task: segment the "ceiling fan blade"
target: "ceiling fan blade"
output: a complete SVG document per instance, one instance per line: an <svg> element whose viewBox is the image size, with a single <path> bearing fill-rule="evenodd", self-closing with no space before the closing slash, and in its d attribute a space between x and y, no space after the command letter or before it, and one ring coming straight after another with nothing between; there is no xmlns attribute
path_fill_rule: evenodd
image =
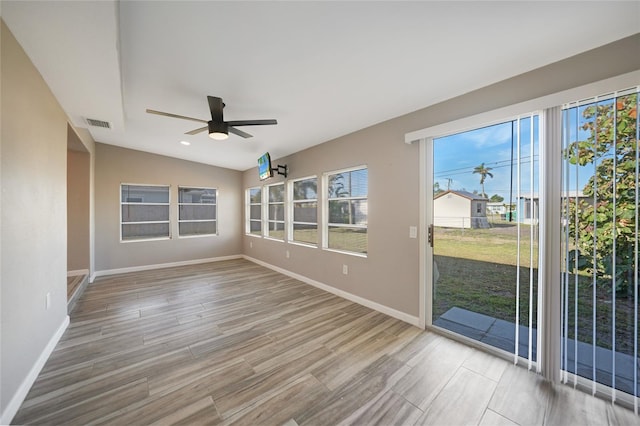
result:
<svg viewBox="0 0 640 426"><path fill-rule="evenodd" d="M208 126L206 126L184 133L187 135L194 135L202 132L208 130Z"/></svg>
<svg viewBox="0 0 640 426"><path fill-rule="evenodd" d="M211 96L207 96L208 101L212 119L212 121L217 122L223 122L223 112L224 104L221 98Z"/></svg>
<svg viewBox="0 0 640 426"><path fill-rule="evenodd" d="M200 119L184 116L171 113L163 112L150 109L146 109L147 113L176 118L188 120L205 123L209 123L207 122L209 121Z"/></svg>
<svg viewBox="0 0 640 426"><path fill-rule="evenodd" d="M273 125L277 124L277 120L273 119L267 119L263 120L248 120L232 121L228 121L227 124L231 126L243 126L266 125Z"/></svg>
<svg viewBox="0 0 640 426"><path fill-rule="evenodd" d="M249 138L253 137L252 135L242 131L233 127L229 126L228 128L228 132L233 133L244 138Z"/></svg>

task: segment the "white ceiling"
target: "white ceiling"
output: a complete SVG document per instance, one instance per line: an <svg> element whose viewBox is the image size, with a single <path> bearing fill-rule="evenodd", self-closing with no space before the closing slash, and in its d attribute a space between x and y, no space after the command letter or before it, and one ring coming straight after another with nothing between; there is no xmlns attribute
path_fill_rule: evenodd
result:
<svg viewBox="0 0 640 426"><path fill-rule="evenodd" d="M43 76L75 126L86 127L85 117L110 121L112 130L88 127L95 141L241 170L254 167L258 156L268 150L275 159L374 124L410 112L613 41L640 32L640 2L398 2L266 2L100 1L56 2L2 1L0 14ZM212 141L205 132L192 137L183 133L201 126L197 123L147 114L147 108L210 120L206 94L224 98L226 120L277 118L278 126L241 127L255 137L246 140L232 134L227 141ZM190 146L180 145L181 140L192 142Z"/></svg>

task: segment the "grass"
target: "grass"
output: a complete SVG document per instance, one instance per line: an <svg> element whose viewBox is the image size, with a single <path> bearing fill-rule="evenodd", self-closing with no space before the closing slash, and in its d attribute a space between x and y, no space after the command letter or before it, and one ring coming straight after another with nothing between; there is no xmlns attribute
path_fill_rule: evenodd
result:
<svg viewBox="0 0 640 426"><path fill-rule="evenodd" d="M357 253L367 253L368 237L366 229L339 227L329 227L329 248L337 250L349 251ZM312 244L318 244L318 229L309 227L308 229L294 229L294 241ZM285 236L285 230L269 230L269 237L271 238L283 240ZM260 236L260 230L252 233Z"/></svg>
<svg viewBox="0 0 640 426"><path fill-rule="evenodd" d="M515 323L516 311L517 253L518 245L516 224L499 223L488 229L451 229L435 228L434 259L438 266L439 278L434 288L434 319L455 306ZM520 323L526 325L529 319L530 273L533 277L531 287L533 296L532 319L535 328L537 311L537 237L534 233L534 244L530 244L530 225L520 225ZM612 349L613 326L612 313L613 306L610 285L596 285L596 345ZM593 287L590 277L577 276L578 288L577 306L578 316L577 328L578 340L591 344L593 337ZM619 295L616 299L616 351L633 355L634 312L633 299ZM568 296L568 338L575 338L575 319L574 312L576 308L575 287L576 276L570 275ZM531 247L533 248L533 269L530 269Z"/></svg>

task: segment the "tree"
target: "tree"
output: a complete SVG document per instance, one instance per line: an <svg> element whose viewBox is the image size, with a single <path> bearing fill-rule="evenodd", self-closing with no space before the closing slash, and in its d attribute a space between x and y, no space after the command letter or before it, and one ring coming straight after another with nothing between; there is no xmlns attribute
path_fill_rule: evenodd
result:
<svg viewBox="0 0 640 426"><path fill-rule="evenodd" d="M502 202L504 199L505 198L497 194L495 194L490 197L490 201L495 202Z"/></svg>
<svg viewBox="0 0 640 426"><path fill-rule="evenodd" d="M344 223L348 224L352 223L352 206L351 202L347 201L329 200L329 222L334 223ZM328 189L328 194L329 198L337 198L348 197L350 193L350 175L344 173L340 173L329 176Z"/></svg>
<svg viewBox="0 0 640 426"><path fill-rule="evenodd" d="M486 193L484 187L484 183L487 177L489 177L493 178L493 174L489 171L493 169L492 168L484 166L484 162L480 165L475 167L472 173L475 174L480 174L481 178L480 177L480 182L482 190L482 196L486 197Z"/></svg>
<svg viewBox="0 0 640 426"><path fill-rule="evenodd" d="M583 189L583 194L592 201L568 199L569 214L578 219L569 223L569 232L572 241L576 241L576 248L569 253L570 264L580 271L595 275L599 284L608 286L614 279L616 292L620 295L633 290L634 274L634 253L637 236L635 232L636 209L636 183L638 142L636 138L637 118L637 93L617 98L615 102L592 105L583 110L585 122L581 129L586 132L587 138L569 144L564 154L571 164L582 166L594 165L594 172Z"/></svg>
<svg viewBox="0 0 640 426"><path fill-rule="evenodd" d="M441 189L439 182L435 182L434 185L434 195L436 195L444 191L445 190Z"/></svg>

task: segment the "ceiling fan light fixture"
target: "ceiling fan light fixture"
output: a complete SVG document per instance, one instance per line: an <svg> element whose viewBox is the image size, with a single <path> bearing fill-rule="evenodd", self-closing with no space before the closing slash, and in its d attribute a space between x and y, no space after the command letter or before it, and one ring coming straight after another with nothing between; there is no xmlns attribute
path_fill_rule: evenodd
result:
<svg viewBox="0 0 640 426"><path fill-rule="evenodd" d="M229 137L228 134L228 124L223 122L219 122L209 121L208 123L209 137L215 140L225 140Z"/></svg>

